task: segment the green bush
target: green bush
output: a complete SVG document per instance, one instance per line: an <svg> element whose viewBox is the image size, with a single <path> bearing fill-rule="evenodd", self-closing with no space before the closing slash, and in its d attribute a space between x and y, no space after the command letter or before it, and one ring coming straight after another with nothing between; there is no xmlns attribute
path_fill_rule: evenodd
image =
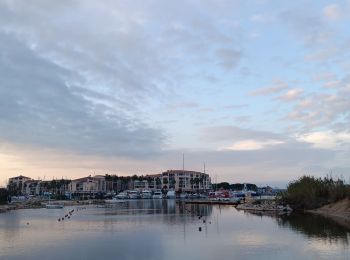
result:
<svg viewBox="0 0 350 260"><path fill-rule="evenodd" d="M302 176L297 180L290 183L289 184L286 191L282 195L282 201L288 204L295 209L312 209L317 208L329 203L335 202L349 196L350 192L349 186L345 185L343 181L339 179L333 180L332 178L326 177L324 179L320 178L316 178L312 176Z"/></svg>

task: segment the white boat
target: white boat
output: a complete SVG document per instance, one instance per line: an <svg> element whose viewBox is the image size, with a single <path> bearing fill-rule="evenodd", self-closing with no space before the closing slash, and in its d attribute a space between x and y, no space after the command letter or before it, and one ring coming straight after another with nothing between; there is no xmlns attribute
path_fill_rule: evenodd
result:
<svg viewBox="0 0 350 260"><path fill-rule="evenodd" d="M188 194L186 193L181 193L180 195L180 199L187 199L188 198Z"/></svg>
<svg viewBox="0 0 350 260"><path fill-rule="evenodd" d="M143 190L141 194L141 197L144 199L150 199L152 196L152 192L148 190Z"/></svg>
<svg viewBox="0 0 350 260"><path fill-rule="evenodd" d="M153 195L152 198L155 199L162 199L163 197L163 195L161 191L160 190L156 190Z"/></svg>
<svg viewBox="0 0 350 260"><path fill-rule="evenodd" d="M105 203L109 204L120 203L125 201L123 199L119 199L115 197L114 197L111 199L105 200Z"/></svg>
<svg viewBox="0 0 350 260"><path fill-rule="evenodd" d="M140 199L141 197L140 193L138 191L134 190L130 191L128 193L129 198L132 199Z"/></svg>
<svg viewBox="0 0 350 260"><path fill-rule="evenodd" d="M122 192L120 193L115 197L118 199L128 199L129 197L127 193L126 192Z"/></svg>
<svg viewBox="0 0 350 260"><path fill-rule="evenodd" d="M169 190L166 195L167 198L170 199L175 199L176 195L175 196L175 191L173 190Z"/></svg>

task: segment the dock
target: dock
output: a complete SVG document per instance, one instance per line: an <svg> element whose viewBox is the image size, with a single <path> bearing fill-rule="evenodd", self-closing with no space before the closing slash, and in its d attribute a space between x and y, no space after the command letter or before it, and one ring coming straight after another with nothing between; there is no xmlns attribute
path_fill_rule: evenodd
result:
<svg viewBox="0 0 350 260"><path fill-rule="evenodd" d="M215 205L231 205L236 206L240 203L233 201L215 200L184 200L186 201L182 201L186 204L198 204Z"/></svg>

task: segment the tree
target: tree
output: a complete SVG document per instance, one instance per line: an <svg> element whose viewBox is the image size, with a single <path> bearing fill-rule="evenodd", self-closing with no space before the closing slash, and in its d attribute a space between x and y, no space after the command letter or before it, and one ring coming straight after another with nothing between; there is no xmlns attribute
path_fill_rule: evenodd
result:
<svg viewBox="0 0 350 260"><path fill-rule="evenodd" d="M156 179L156 184L157 186L161 185L161 180L158 176Z"/></svg>
<svg viewBox="0 0 350 260"><path fill-rule="evenodd" d="M0 188L0 204L6 204L8 200L9 195L9 191L8 190L4 188Z"/></svg>
<svg viewBox="0 0 350 260"><path fill-rule="evenodd" d="M19 187L16 184L12 183L8 185L8 191L10 196L16 196L21 195L21 191Z"/></svg>

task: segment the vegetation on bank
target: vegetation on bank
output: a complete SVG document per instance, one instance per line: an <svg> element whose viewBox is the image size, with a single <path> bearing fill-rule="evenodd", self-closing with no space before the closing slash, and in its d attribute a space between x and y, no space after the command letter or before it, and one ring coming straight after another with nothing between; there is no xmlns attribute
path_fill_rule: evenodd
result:
<svg viewBox="0 0 350 260"><path fill-rule="evenodd" d="M318 178L311 176L303 176L298 179L292 182L287 186L287 190L281 194L281 198L282 202L290 205L293 209L300 210L305 210L318 208L330 203L336 202L347 197L350 197L350 186L345 184L343 180L339 179L339 178L334 181L332 177Z"/></svg>

